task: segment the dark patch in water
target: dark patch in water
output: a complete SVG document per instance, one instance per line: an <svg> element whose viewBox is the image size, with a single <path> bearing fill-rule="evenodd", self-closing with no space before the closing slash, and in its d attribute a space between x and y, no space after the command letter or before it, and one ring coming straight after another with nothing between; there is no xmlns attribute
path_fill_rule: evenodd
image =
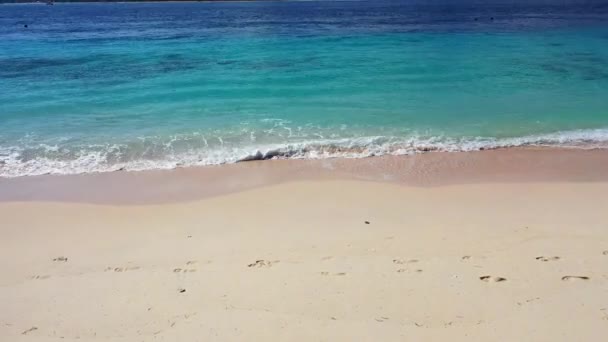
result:
<svg viewBox="0 0 608 342"><path fill-rule="evenodd" d="M209 62L207 60L178 54L170 54L163 56L156 64L149 61L141 60L138 56L105 54L97 54L84 57L76 58L65 57L53 58L26 57L22 58L0 58L0 78L25 78L37 81L52 80L88 80L109 82L113 84L122 83L129 80L153 77L159 74L192 70L199 68ZM112 75L109 80L108 75Z"/></svg>
<svg viewBox="0 0 608 342"><path fill-rule="evenodd" d="M608 71L595 67L582 67L580 70L580 75L581 79L588 81L608 80Z"/></svg>
<svg viewBox="0 0 608 342"><path fill-rule="evenodd" d="M164 56L165 59L170 60L176 60L183 59L183 56L179 54L174 53L172 54L168 54Z"/></svg>
<svg viewBox="0 0 608 342"><path fill-rule="evenodd" d="M551 63L543 63L539 65L541 69L542 69L547 72L559 74L563 75L567 74L571 73L570 72L567 68L562 65L555 64Z"/></svg>
<svg viewBox="0 0 608 342"><path fill-rule="evenodd" d="M405 42L410 43L420 43L424 42L424 40L417 38L409 38L405 40Z"/></svg>
<svg viewBox="0 0 608 342"><path fill-rule="evenodd" d="M237 61L231 60L227 60L223 61L218 61L217 64L220 65L229 65L237 63Z"/></svg>
<svg viewBox="0 0 608 342"><path fill-rule="evenodd" d="M40 68L70 66L83 64L87 62L87 58L44 58L34 57L32 58L25 57L21 58L6 58L0 59L0 73L9 72L17 73L21 72L25 72Z"/></svg>
<svg viewBox="0 0 608 342"><path fill-rule="evenodd" d="M607 75L602 75L586 74L581 77L582 80L589 81L596 81L600 80L608 78L607 77Z"/></svg>
<svg viewBox="0 0 608 342"><path fill-rule="evenodd" d="M605 58L594 54L573 54L571 58L572 61L580 62L585 63L595 64L604 66L608 64L608 59Z"/></svg>
<svg viewBox="0 0 608 342"><path fill-rule="evenodd" d="M209 64L208 60L203 58L188 56L177 54L168 54L158 63L162 72L180 71L184 71L196 69L200 68L201 66Z"/></svg>
<svg viewBox="0 0 608 342"><path fill-rule="evenodd" d="M151 70L150 74L161 73L168 73L173 72L193 70L199 68L201 64L200 61L191 59L170 57L162 60L157 64L158 70Z"/></svg>

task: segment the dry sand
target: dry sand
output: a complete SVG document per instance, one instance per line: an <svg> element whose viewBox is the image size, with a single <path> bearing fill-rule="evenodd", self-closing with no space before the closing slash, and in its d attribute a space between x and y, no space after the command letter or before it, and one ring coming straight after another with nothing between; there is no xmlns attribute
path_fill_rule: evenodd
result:
<svg viewBox="0 0 608 342"><path fill-rule="evenodd" d="M318 179L287 181L190 201L141 205L105 205L71 202L4 201L0 206L0 341L446 341L603 341L608 335L608 181L478 182L428 187L356 180Z"/></svg>

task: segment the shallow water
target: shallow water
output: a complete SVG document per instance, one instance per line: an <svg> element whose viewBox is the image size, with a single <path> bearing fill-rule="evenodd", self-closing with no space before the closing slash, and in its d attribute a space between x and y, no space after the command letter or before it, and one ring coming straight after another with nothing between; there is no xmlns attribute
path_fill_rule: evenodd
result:
<svg viewBox="0 0 608 342"><path fill-rule="evenodd" d="M385 154L400 154L434 150L463 151L504 146L539 145L598 147L608 146L608 6L592 2L571 2L548 6L515 1L506 6L460 1L448 5L435 1L367 1L107 4L0 5L0 177L53 173L73 173L127 169L171 168L180 165L199 165L278 157L294 158L355 157Z"/></svg>

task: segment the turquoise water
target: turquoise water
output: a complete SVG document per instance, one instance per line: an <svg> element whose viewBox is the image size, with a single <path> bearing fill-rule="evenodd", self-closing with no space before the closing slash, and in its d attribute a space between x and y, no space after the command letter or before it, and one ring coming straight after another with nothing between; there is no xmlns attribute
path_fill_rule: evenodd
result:
<svg viewBox="0 0 608 342"><path fill-rule="evenodd" d="M170 168L178 166L215 164L251 159L349 157L413 153L433 150L460 151L524 145L552 145L590 148L608 146L608 7L599 5L536 6L528 5L425 5L419 2L368 2L117 4L0 5L0 176Z"/></svg>

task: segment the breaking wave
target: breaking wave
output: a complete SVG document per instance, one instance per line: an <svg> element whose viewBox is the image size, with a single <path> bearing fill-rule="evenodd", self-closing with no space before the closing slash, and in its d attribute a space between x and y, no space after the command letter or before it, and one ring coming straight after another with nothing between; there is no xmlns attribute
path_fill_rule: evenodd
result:
<svg viewBox="0 0 608 342"><path fill-rule="evenodd" d="M442 137L390 137L378 136L336 139L323 139L271 144L256 145L254 141L249 141L241 146L237 144L230 146L223 143L212 147L204 139L204 144L185 143L178 138L153 143L80 145L62 144L23 144L12 146L0 146L0 177L16 177L49 174L74 174L123 170L134 171L160 169L170 169L178 167L214 165L256 160L287 159L358 158L386 155L404 155L428 152L462 152L525 146L579 148L585 149L608 148L608 129L589 129L511 138L469 137L458 138Z"/></svg>

